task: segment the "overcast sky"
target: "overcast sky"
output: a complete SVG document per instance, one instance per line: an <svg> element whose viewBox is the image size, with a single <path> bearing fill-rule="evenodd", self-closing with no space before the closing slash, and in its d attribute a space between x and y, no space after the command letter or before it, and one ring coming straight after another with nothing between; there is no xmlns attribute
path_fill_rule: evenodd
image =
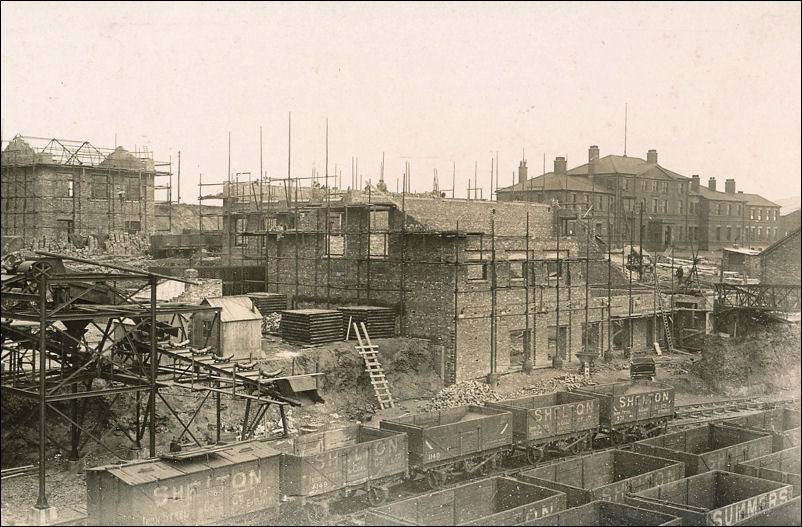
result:
<svg viewBox="0 0 802 527"><path fill-rule="evenodd" d="M464 197L477 160L480 184L489 190L491 152L498 151L502 187L509 185L524 149L532 175L551 169L555 156L567 155L569 168L586 162L588 146L598 144L602 156L624 151L624 106L628 103L627 155L645 158L648 148L658 149L660 165L685 175L715 176L722 190L724 179L735 178L739 189L777 199L800 195L800 3L417 3L225 4L205 3L2 3L2 113L4 141L17 134L87 140L99 147L126 147L147 145L160 160L182 155L181 201L196 201L198 173L207 181L226 179L230 131L232 172L259 172L259 127L263 129L263 168L271 177L287 176L288 112L292 112L292 172L295 177L325 172L325 118L329 119L329 173L342 168L344 186L350 184L351 156L358 156L362 178L377 180L382 153L386 156L385 179L393 190L407 158L411 162L413 190L431 190L433 171L437 167L441 188L451 187L452 162L456 162L456 197Z"/></svg>

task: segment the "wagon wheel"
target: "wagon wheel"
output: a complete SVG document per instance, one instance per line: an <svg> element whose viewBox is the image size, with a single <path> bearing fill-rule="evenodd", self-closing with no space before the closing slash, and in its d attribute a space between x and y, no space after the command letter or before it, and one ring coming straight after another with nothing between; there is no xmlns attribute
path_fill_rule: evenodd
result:
<svg viewBox="0 0 802 527"><path fill-rule="evenodd" d="M545 459L545 450L541 447L537 447L531 446L526 449L526 456L527 462L531 464L535 464L541 462Z"/></svg>
<svg viewBox="0 0 802 527"><path fill-rule="evenodd" d="M385 502L389 494L389 489L384 486L373 486L368 489L368 500L371 506L378 506Z"/></svg>
<svg viewBox="0 0 802 527"><path fill-rule="evenodd" d="M326 517L327 513L326 507L322 504L316 503L307 503L305 510L307 518L310 524L316 524L322 522L325 517Z"/></svg>
<svg viewBox="0 0 802 527"><path fill-rule="evenodd" d="M625 443L627 438L627 434L625 431L613 430L611 434L610 438L612 445L619 445Z"/></svg>
<svg viewBox="0 0 802 527"><path fill-rule="evenodd" d="M585 450L587 446L587 438L584 438L579 441L573 444L569 449L572 454L579 454Z"/></svg>
<svg viewBox="0 0 802 527"><path fill-rule="evenodd" d="M428 471L425 476L426 482L430 489L435 490L440 488L444 485L445 477L443 477L436 471Z"/></svg>

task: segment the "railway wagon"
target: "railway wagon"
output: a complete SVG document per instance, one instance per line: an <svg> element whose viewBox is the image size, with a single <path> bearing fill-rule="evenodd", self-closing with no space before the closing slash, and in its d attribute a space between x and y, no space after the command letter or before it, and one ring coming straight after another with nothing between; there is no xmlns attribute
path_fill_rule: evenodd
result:
<svg viewBox="0 0 802 527"><path fill-rule="evenodd" d="M633 438L638 439L657 435L666 428L668 421L672 419L674 414L675 395L674 388L664 383L648 381L629 382L605 384L582 387L573 392L596 397L599 402L599 419L601 431L608 437L613 444L621 444Z"/></svg>
<svg viewBox="0 0 802 527"><path fill-rule="evenodd" d="M536 468L520 472L518 476L520 480L563 492L567 495L567 504L569 508L583 505L595 500L622 502L626 493L644 489L682 478L684 474L684 467L681 462L620 450L606 450L601 452L565 460L557 460Z"/></svg>
<svg viewBox="0 0 802 527"><path fill-rule="evenodd" d="M566 498L564 493L506 477L488 478L420 496L403 500L374 509L373 512L390 520L408 525L514 525L565 509L566 505Z"/></svg>
<svg viewBox="0 0 802 527"><path fill-rule="evenodd" d="M802 413L785 408L777 408L751 415L724 421L725 424L730 424L745 428L768 432L773 435L773 447L775 452L799 446L802 429Z"/></svg>
<svg viewBox="0 0 802 527"><path fill-rule="evenodd" d="M404 479L408 474L406 434L359 425L352 425L347 427L303 435L276 443L275 447L282 452L280 486L282 495L301 507L311 521L319 521L328 511L324 497L338 491L346 497L358 491L366 491L370 504L375 505L383 503L389 494L388 486Z"/></svg>
<svg viewBox="0 0 802 527"><path fill-rule="evenodd" d="M789 510L788 503L793 499L791 486L771 481L724 471L710 471L628 495L625 500L627 504L650 509L681 517L684 525L748 525L758 522L769 525L791 525L794 523L786 523L789 516L793 516L793 511Z"/></svg>
<svg viewBox="0 0 802 527"><path fill-rule="evenodd" d="M407 433L410 474L423 475L431 489L441 488L451 476L480 473L489 473L495 466L503 453L512 450L512 413L492 408L476 406L463 406L454 408L384 420L379 423L381 429Z"/></svg>
<svg viewBox="0 0 802 527"><path fill-rule="evenodd" d="M599 430L599 406L595 397L567 392L554 392L549 394L494 402L486 402L485 406L511 412L512 416L513 441L517 449L524 451L530 464L543 461L548 453L564 454L569 453L578 454L588 447L592 447L593 434Z"/></svg>
<svg viewBox="0 0 802 527"><path fill-rule="evenodd" d="M151 460L86 469L87 505L87 525L193 525L218 521L266 509L277 509L279 504L279 452L260 441L251 441L233 445L223 449L180 460Z"/></svg>
<svg viewBox="0 0 802 527"><path fill-rule="evenodd" d="M568 509L537 519L525 522L519 525L532 526L637 526L659 526L682 525L682 519L677 516L620 503L615 503L607 501L594 501L584 505Z"/></svg>
<svg viewBox="0 0 802 527"><path fill-rule="evenodd" d="M794 496L800 496L800 486L802 483L800 477L800 448L791 448L759 457L753 459L739 464L735 466L735 472L737 473L770 480L793 485L794 492Z"/></svg>
<svg viewBox="0 0 802 527"><path fill-rule="evenodd" d="M636 442L633 447L636 452L681 461L685 464L685 475L690 476L713 470L733 470L738 463L772 453L772 438L769 434L717 424L707 424L701 426Z"/></svg>

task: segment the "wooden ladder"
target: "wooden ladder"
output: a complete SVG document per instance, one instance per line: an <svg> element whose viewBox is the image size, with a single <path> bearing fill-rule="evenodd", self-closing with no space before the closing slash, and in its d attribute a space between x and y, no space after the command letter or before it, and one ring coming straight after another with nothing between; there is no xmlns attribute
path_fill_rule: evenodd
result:
<svg viewBox="0 0 802 527"><path fill-rule="evenodd" d="M666 338L667 350L665 350L669 353L673 351L673 346L671 333L670 326L668 320L668 316L666 313L663 302L659 286L655 281L655 286L657 289L656 293L664 327L665 334ZM656 273L656 265L655 267L655 275Z"/></svg>
<svg viewBox="0 0 802 527"><path fill-rule="evenodd" d="M364 323L353 322L353 327L359 344L356 348L364 360L367 372L369 373L372 385L381 409L391 408L395 406L390 391L383 369L378 359L378 346L372 344ZM363 340L361 332L365 335Z"/></svg>

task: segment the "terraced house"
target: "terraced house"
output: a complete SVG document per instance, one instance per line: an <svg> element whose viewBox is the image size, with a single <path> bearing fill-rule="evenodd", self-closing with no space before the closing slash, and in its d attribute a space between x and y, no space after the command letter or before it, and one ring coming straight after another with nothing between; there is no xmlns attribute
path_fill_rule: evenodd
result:
<svg viewBox="0 0 802 527"><path fill-rule="evenodd" d="M698 175L687 177L659 165L657 150L649 150L645 158L611 155L600 157L600 149L596 145L589 147L587 163L568 170L565 157L556 157L553 171L529 179L525 160L520 162L518 183L498 190L498 200L503 201L527 201L556 204L563 232L568 235L576 230L576 222L581 218L589 221L596 235L611 239L616 246L639 243L642 237L644 247L653 250L662 250L670 246L708 250L737 246L762 249L779 239L779 205L755 194L736 192L735 179L726 179L724 192L717 191L716 177L710 177L706 187L702 186Z"/></svg>

